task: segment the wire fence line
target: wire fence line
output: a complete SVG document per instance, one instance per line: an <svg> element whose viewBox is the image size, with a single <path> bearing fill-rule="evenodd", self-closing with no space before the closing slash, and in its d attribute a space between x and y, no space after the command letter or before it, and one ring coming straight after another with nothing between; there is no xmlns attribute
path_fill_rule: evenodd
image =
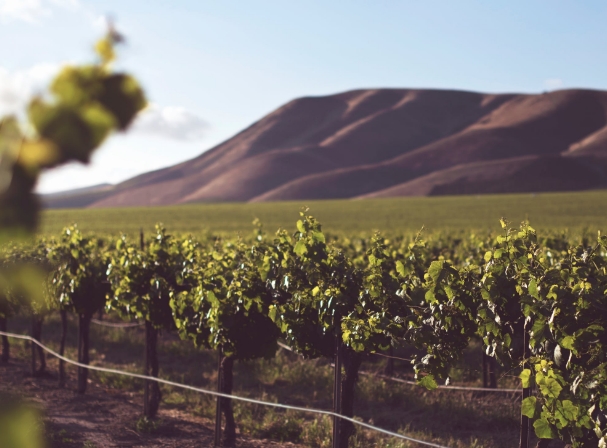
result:
<svg viewBox="0 0 607 448"><path fill-rule="evenodd" d="M496 388L470 387L459 386L439 385L437 389L468 391L488 392L507 393L522 393L522 389ZM364 375L375 376L387 380L405 384L419 386L417 382L396 377L365 371L360 371L357 373ZM296 353L292 348L282 342L278 342L278 345L284 349Z"/></svg>
<svg viewBox="0 0 607 448"><path fill-rule="evenodd" d="M371 355L378 356L390 359L399 360L407 362L412 362L413 360L411 359L399 357L391 355L387 355L382 353L378 353L376 352L374 353L370 353Z"/></svg>
<svg viewBox="0 0 607 448"><path fill-rule="evenodd" d="M467 387L462 386L439 385L437 388L447 390L474 391L483 392L506 393L522 393L522 389L500 388ZM98 325L117 328L130 328L142 326L145 323L114 323L106 322L95 319L91 319L92 322ZM360 374L367 375L372 375L387 380L404 384L414 385L418 385L417 381L406 380L401 378L369 372L359 371ZM410 359L402 358L394 356L377 353L372 353L370 354L405 361L411 361ZM293 349L285 344L279 341L278 344L282 348L295 353Z"/></svg>
<svg viewBox="0 0 607 448"><path fill-rule="evenodd" d="M491 388L473 387L455 386L443 385L439 385L438 389L454 390L467 391L490 392L513 393L522 393L522 389ZM389 376L381 374L377 374L370 372L364 372L358 372L364 375L371 375L376 376L383 379L401 383L406 384L414 385L418 385L418 383L414 381Z"/></svg>
<svg viewBox="0 0 607 448"><path fill-rule="evenodd" d="M47 352L66 363L90 370L126 376L139 379L154 381L162 384L206 394L218 397L227 398L248 403L273 407L278 408L339 418L359 426L403 440L435 448L450 448L445 446L417 439L381 428L372 425L331 411L302 407L270 402L248 398L182 384L159 378L108 368L83 364L65 357L59 354L30 336L0 331L0 335L12 338L26 340L32 342L40 347Z"/></svg>
<svg viewBox="0 0 607 448"><path fill-rule="evenodd" d="M143 322L135 323L118 323L106 322L101 320L95 319L91 319L91 322L97 325L115 328L130 328L139 327L143 325L145 324Z"/></svg>

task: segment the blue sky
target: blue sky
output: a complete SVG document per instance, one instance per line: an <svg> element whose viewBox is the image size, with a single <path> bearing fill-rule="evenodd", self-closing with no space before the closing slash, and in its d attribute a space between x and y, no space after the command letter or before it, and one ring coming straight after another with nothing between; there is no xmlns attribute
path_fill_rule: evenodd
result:
<svg viewBox="0 0 607 448"><path fill-rule="evenodd" d="M72 166L44 175L39 191L54 191L106 182L118 182L138 173L186 160L217 144L289 100L300 96L329 94L356 88L375 87L416 87L461 89L488 92L532 92L575 87L607 89L607 1L543 1L437 0L415 1L379 0L233 1L149 0L0 0L0 114L22 108L26 97L42 88L61 63L90 61L92 43L103 31L103 16L110 14L129 42L121 51L120 66L136 74L143 83L153 105L129 135L112 138L88 167Z"/></svg>

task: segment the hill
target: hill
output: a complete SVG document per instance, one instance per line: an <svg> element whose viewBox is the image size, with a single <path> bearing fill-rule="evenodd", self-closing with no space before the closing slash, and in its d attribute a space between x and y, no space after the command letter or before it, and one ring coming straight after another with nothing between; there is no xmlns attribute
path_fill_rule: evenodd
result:
<svg viewBox="0 0 607 448"><path fill-rule="evenodd" d="M607 92L591 90L563 90L540 94L485 94L461 91L396 89L353 90L330 96L300 98L286 104L226 141L187 162L140 175L110 188L74 194L44 200L48 206L106 207L164 205L201 202L252 202L315 199L353 198L549 191L570 191L602 188L607 185Z"/></svg>

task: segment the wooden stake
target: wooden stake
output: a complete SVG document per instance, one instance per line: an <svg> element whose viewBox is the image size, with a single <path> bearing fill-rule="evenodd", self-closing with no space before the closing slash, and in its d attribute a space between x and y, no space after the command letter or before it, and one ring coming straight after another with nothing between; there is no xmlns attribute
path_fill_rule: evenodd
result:
<svg viewBox="0 0 607 448"><path fill-rule="evenodd" d="M145 327L145 332L144 355L144 375L149 375L149 367L150 363L149 350L149 330L149 324L146 320ZM150 380L144 380L144 416L150 418Z"/></svg>
<svg viewBox="0 0 607 448"><path fill-rule="evenodd" d="M217 396L216 405L216 411L215 434L215 440L214 442L216 447L220 447L222 445L221 441L222 419L222 408L221 410L222 397ZM223 392L223 386L222 379L223 375L222 368L222 363L223 353L221 348L219 348L218 353L217 380L217 392Z"/></svg>
<svg viewBox="0 0 607 448"><path fill-rule="evenodd" d="M150 331L148 322L146 320L145 327L145 332L144 355L144 375L149 375L150 358L149 355L149 331ZM150 380L144 380L144 408L143 412L145 416L149 418L150 414ZM144 229L140 228L140 250L144 251L145 247L144 242L144 235L143 230Z"/></svg>
<svg viewBox="0 0 607 448"><path fill-rule="evenodd" d="M67 314L66 310L61 310L60 313L61 317L62 329L60 344L59 353L62 357L65 352L65 347L67 331ZM65 382L65 362L60 359L59 362L59 386L64 388Z"/></svg>
<svg viewBox="0 0 607 448"><path fill-rule="evenodd" d="M32 340L31 345L31 362L32 376L36 376L37 372L36 371L36 345ZM31 336L35 339L36 334L35 325L36 327L35 321L35 317L32 316L31 329Z"/></svg>
<svg viewBox="0 0 607 448"><path fill-rule="evenodd" d="M341 336L338 331L336 339L336 349L334 369L334 412L337 414L341 414L341 388L342 350ZM336 416L333 419L333 448L340 448L341 434L340 428L342 419Z"/></svg>
<svg viewBox="0 0 607 448"><path fill-rule="evenodd" d="M520 435L520 439L519 448L529 448L529 418L521 413ZM527 327L527 323L525 321L523 336L523 369L529 368L529 362L528 362L530 355L528 335ZM522 400L530 396L531 389L528 387L523 389Z"/></svg>
<svg viewBox="0 0 607 448"><path fill-rule="evenodd" d="M10 350L9 341L7 336L2 336L2 349L1 362L8 363L10 356L9 352ZM0 331L7 332L7 321L6 317L0 317Z"/></svg>

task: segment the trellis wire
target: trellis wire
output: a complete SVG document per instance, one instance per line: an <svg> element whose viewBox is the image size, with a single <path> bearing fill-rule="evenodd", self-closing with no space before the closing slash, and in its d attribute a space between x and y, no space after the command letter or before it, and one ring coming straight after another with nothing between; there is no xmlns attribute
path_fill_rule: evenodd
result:
<svg viewBox="0 0 607 448"><path fill-rule="evenodd" d="M98 325L103 326L117 328L131 328L138 327L144 325L144 323L143 322L139 323L115 323L102 321L95 319L91 319L91 322Z"/></svg>
<svg viewBox="0 0 607 448"><path fill-rule="evenodd" d="M438 388L440 389L453 390L470 391L489 392L512 393L522 393L522 389L491 388L457 386L439 385ZM395 377L363 371L359 371L359 374L367 375L371 375L379 377L383 379L410 385L419 385L416 381L407 380ZM282 348L292 352L295 352L292 348L283 343L279 342L278 341L278 345Z"/></svg>
<svg viewBox="0 0 607 448"><path fill-rule="evenodd" d="M371 430L379 432L393 437L431 447L438 448L450 448L445 446L436 444L429 442L416 439L384 429L329 411L269 402L243 397L232 395L173 382L159 378L107 368L82 364L60 355L33 338L29 336L10 333L0 331L0 335L23 340L31 341L52 355L70 364L91 370L121 375L146 380L155 381L159 383L192 391L235 400L261 405L302 412L312 413L340 418L344 420Z"/></svg>

